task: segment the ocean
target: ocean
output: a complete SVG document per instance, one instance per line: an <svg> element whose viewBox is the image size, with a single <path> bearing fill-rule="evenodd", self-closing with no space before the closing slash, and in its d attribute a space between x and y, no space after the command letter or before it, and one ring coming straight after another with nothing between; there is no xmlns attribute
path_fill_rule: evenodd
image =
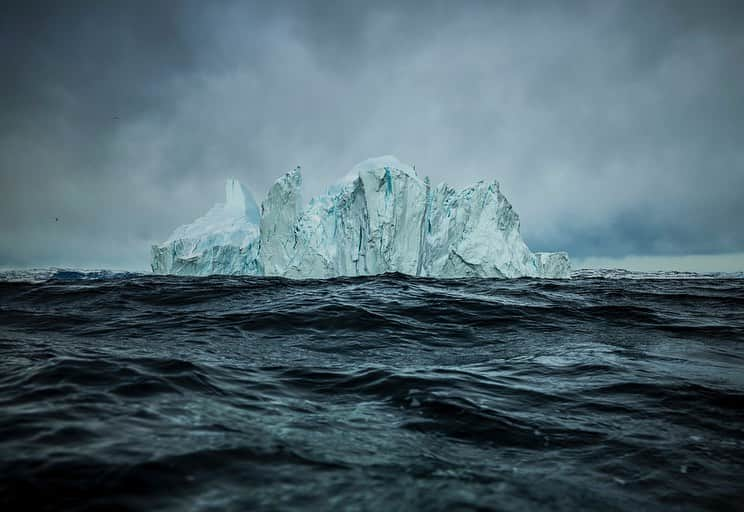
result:
<svg viewBox="0 0 744 512"><path fill-rule="evenodd" d="M158 511L351 510L367 511L544 510L744 510L744 282L743 275L577 271L570 280L430 279L396 275L318 280L218 276L198 278L101 271L45 270L0 272L0 510Z"/></svg>

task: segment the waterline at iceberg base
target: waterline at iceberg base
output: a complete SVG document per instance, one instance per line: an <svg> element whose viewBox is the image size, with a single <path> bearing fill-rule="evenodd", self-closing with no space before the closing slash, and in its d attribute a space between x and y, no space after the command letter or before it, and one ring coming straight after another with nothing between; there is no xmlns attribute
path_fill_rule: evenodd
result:
<svg viewBox="0 0 744 512"><path fill-rule="evenodd" d="M458 191L443 183L433 187L428 177L421 180L412 167L390 155L361 162L339 183L303 207L301 199L302 178L299 167L279 178L270 189L260 208L247 190L236 180L226 181L226 203L218 203L204 216L190 224L178 227L165 242L152 247L152 270L156 273L191 275L235 274L314 278L368 275L396 272L417 276L438 277L518 277L569 278L570 264L567 253L532 253L521 237L519 217L499 188L498 181L480 182Z"/></svg>

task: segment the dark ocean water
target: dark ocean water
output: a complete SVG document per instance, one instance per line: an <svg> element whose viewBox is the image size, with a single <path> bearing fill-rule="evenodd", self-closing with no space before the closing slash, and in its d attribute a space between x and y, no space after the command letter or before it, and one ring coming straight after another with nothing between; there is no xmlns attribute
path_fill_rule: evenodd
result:
<svg viewBox="0 0 744 512"><path fill-rule="evenodd" d="M744 510L744 279L721 276L579 272L570 280L433 280L394 275L313 281L241 277L193 278L55 270L0 273L0 511L17 510L507 510Z"/></svg>

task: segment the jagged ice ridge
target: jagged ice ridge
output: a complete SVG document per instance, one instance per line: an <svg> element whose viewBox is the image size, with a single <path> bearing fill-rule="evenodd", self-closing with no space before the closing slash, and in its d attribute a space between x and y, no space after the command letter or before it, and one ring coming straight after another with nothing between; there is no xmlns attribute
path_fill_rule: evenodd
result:
<svg viewBox="0 0 744 512"><path fill-rule="evenodd" d="M206 215L187 225L177 228L165 242L152 247L152 272L190 275L239 274L313 278L366 275L396 272L419 276L442 277L522 277L568 278L571 264L566 253L532 253L520 236L519 217L500 190L498 181L480 182L458 191L443 183L433 188L428 178L420 179L413 168L391 156L368 159L357 165L341 181L303 208L301 197L302 178L299 167L279 178L270 189L259 210L250 193L236 179L226 181L226 202L215 205Z"/></svg>

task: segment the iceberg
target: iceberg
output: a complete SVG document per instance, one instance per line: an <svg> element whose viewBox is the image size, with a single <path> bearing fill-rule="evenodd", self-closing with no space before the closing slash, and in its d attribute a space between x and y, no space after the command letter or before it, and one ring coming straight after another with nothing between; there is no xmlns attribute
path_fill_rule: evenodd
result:
<svg viewBox="0 0 744 512"><path fill-rule="evenodd" d="M501 191L497 181L481 181L460 191L443 184L432 187L429 178L420 179L414 168L391 155L362 161L324 194L314 198L304 208L301 199L302 175L299 167L279 178L271 187L259 210L250 194L235 180L227 180L226 202L215 205L208 213L191 224L179 227L166 241L152 248L153 272L190 275L239 274L310 278L371 275L393 272L429 277L480 277L513 278L517 277L568 278L571 271L567 253L532 253L521 237L519 217Z"/></svg>

